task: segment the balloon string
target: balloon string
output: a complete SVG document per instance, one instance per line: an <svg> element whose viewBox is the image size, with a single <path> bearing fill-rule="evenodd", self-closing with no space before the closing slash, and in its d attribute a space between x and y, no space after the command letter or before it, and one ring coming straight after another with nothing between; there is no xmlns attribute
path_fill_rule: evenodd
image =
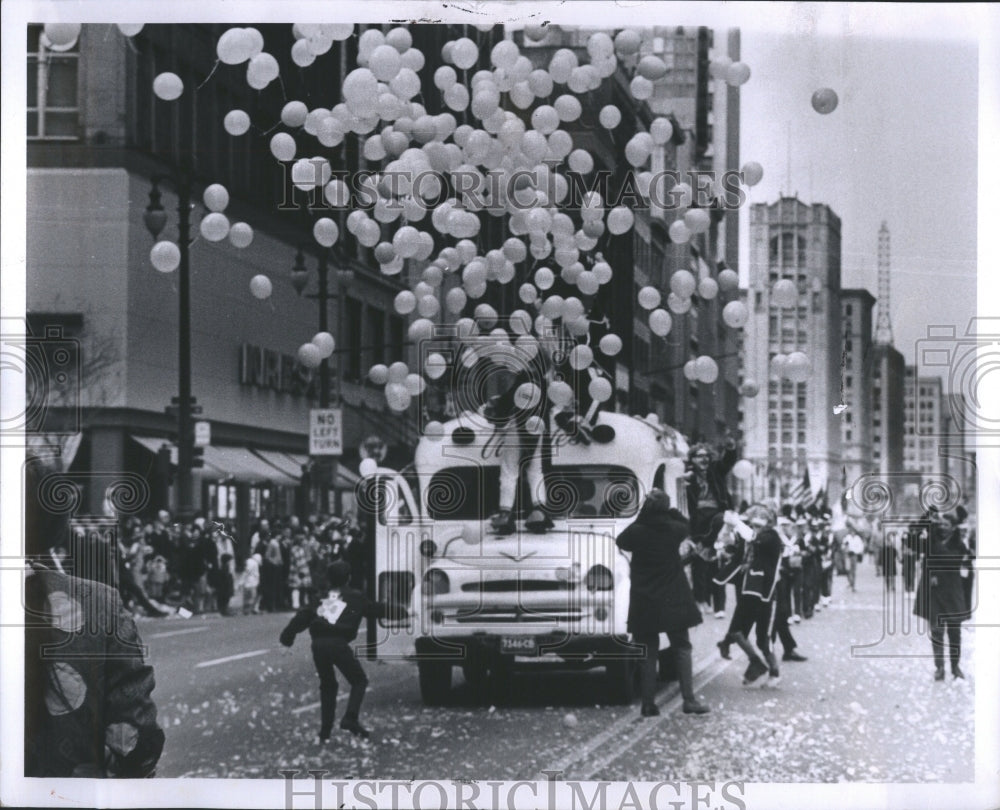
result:
<svg viewBox="0 0 1000 810"><path fill-rule="evenodd" d="M221 62L217 59L212 69L208 75L203 82L196 87L195 92L201 89L212 77L218 68Z"/></svg>

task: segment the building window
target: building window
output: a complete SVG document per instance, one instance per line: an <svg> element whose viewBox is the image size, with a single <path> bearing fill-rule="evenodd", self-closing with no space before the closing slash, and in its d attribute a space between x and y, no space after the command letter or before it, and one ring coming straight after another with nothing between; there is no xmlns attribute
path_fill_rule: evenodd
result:
<svg viewBox="0 0 1000 810"><path fill-rule="evenodd" d="M846 430L845 433L845 440L848 442L852 441L852 431L850 430Z"/></svg>
<svg viewBox="0 0 1000 810"><path fill-rule="evenodd" d="M395 315L390 315L389 338L389 345L393 358L402 358L404 354L407 327L405 318Z"/></svg>
<svg viewBox="0 0 1000 810"><path fill-rule="evenodd" d="M845 379L845 384L847 388L852 387L853 383L853 378L851 375L847 375Z"/></svg>
<svg viewBox="0 0 1000 810"><path fill-rule="evenodd" d="M62 52L51 50L42 38L42 25L29 25L28 30L27 63L27 138L32 139L75 139L79 137L78 79L79 45L75 43L72 49Z"/></svg>
<svg viewBox="0 0 1000 810"><path fill-rule="evenodd" d="M369 328L370 355L372 359L372 365L386 362L386 353L385 314L383 310L373 307L369 309L368 321Z"/></svg>
<svg viewBox="0 0 1000 810"><path fill-rule="evenodd" d="M846 304L845 308L845 312L846 316L850 317L853 313L853 309L852 304Z"/></svg>
<svg viewBox="0 0 1000 810"><path fill-rule="evenodd" d="M806 435L804 431L798 431L797 436L797 440L798 444L806 444Z"/></svg>
<svg viewBox="0 0 1000 810"><path fill-rule="evenodd" d="M362 316L363 306L361 301L347 296L344 303L345 355L344 378L353 381L360 381L362 375L361 368L361 356Z"/></svg>

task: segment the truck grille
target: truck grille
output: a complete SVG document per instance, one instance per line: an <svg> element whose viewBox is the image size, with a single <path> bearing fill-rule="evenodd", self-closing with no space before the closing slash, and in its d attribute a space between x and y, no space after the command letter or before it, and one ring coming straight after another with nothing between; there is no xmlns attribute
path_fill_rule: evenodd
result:
<svg viewBox="0 0 1000 810"><path fill-rule="evenodd" d="M465 583L461 587L462 591L483 593L498 592L556 591L567 591L575 589L577 583L555 580L508 579L504 580L489 580Z"/></svg>

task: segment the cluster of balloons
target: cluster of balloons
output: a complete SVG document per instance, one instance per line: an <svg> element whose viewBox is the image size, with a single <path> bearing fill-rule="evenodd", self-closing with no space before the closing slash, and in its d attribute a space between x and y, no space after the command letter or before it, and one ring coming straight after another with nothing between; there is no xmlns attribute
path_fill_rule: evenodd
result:
<svg viewBox="0 0 1000 810"><path fill-rule="evenodd" d="M297 352L297 358L300 364L307 368L313 369L318 368L323 360L331 356L335 348L335 340L329 332L318 332L313 337L311 341L300 346Z"/></svg>
<svg viewBox="0 0 1000 810"><path fill-rule="evenodd" d="M683 368L683 373L686 379L693 382L697 381L707 384L712 384L717 380L719 372L718 364L713 357L703 355L686 362Z"/></svg>
<svg viewBox="0 0 1000 810"><path fill-rule="evenodd" d="M786 355L781 353L775 355L771 360L771 374L779 379L784 378L796 383L804 382L810 377L812 370L812 364L808 355L801 351L794 351Z"/></svg>

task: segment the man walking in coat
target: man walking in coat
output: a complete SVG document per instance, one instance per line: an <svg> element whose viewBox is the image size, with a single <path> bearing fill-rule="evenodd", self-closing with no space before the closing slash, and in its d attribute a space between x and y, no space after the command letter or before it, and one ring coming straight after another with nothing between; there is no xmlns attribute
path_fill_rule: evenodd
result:
<svg viewBox="0 0 1000 810"><path fill-rule="evenodd" d="M702 617L689 588L680 554L680 547L689 532L686 517L672 506L669 498L662 490L654 489L649 492L636 520L616 539L617 547L631 554L631 584L627 628L636 642L645 646L645 656L641 665L642 717L660 715L655 700L656 674L660 633L666 633L674 651L683 703L683 713L702 714L710 712L709 708L697 700L693 687L692 649L688 629L701 623Z"/></svg>
<svg viewBox="0 0 1000 810"><path fill-rule="evenodd" d="M914 614L928 621L935 664L935 681L944 680L945 634L947 633L952 675L956 679L965 678L960 666L961 648L961 624L970 614L962 582L961 569L971 554L963 542L957 524L957 516L932 516L929 547L923 561L914 604Z"/></svg>

